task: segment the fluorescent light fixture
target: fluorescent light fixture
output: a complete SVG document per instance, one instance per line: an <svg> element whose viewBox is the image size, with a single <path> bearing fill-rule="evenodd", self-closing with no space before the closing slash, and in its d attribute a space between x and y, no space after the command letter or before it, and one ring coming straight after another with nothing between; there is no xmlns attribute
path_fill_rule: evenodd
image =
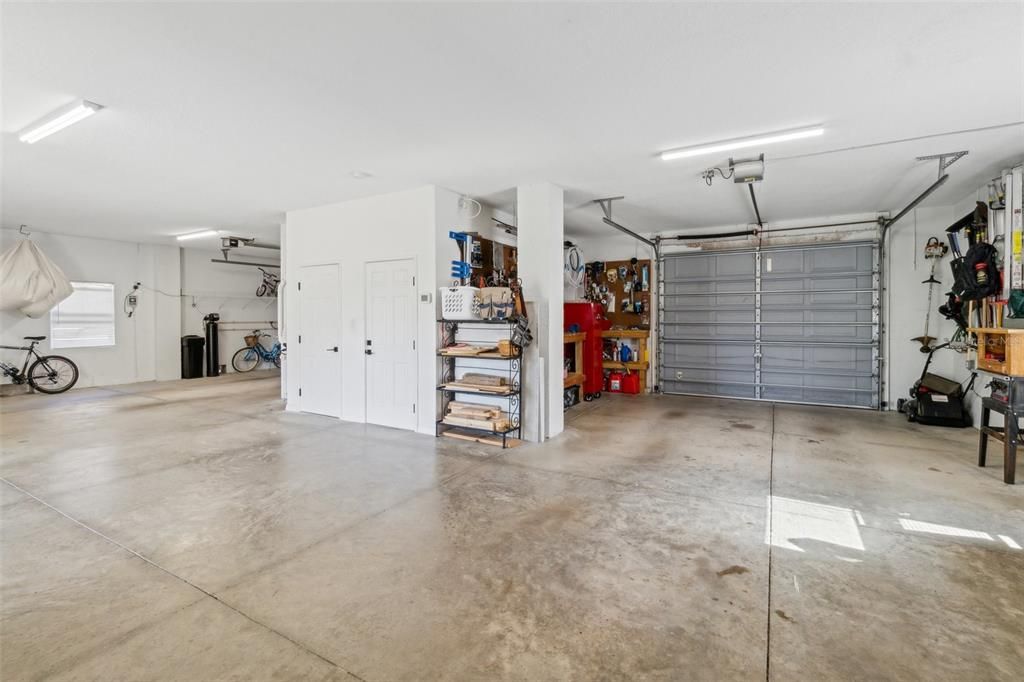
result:
<svg viewBox="0 0 1024 682"><path fill-rule="evenodd" d="M176 237L177 240L182 241L207 237L215 237L219 235L219 232L214 230L205 230L181 235Z"/></svg>
<svg viewBox="0 0 1024 682"><path fill-rule="evenodd" d="M42 139L90 116L103 108L102 106L85 100L79 100L52 113L28 127L19 136L19 140L28 144L32 144Z"/></svg>
<svg viewBox="0 0 1024 682"><path fill-rule="evenodd" d="M692 157L700 155L729 151L794 140L821 136L824 132L824 127L816 127L797 129L752 137L740 138L707 144L670 150L661 153L661 159L666 161Z"/></svg>

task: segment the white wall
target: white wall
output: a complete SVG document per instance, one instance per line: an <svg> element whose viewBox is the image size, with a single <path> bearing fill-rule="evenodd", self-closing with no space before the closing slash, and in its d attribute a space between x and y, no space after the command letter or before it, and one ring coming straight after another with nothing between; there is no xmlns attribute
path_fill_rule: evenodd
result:
<svg viewBox="0 0 1024 682"><path fill-rule="evenodd" d="M268 347L277 339L277 333L272 327L278 320L277 297L256 297L256 290L262 280L262 273L254 267L213 263L211 259L223 259L222 252L185 248L181 252L181 283L182 295L180 311L182 334L206 335L202 317L213 312L221 315L219 342L220 364L226 365L228 373L233 371L230 364L233 353L244 345L244 336L254 329L259 328L272 335L272 339L263 339L263 343ZM229 258L249 262L276 263L276 259L271 260L234 251ZM269 269L276 273L278 269Z"/></svg>
<svg viewBox="0 0 1024 682"><path fill-rule="evenodd" d="M524 353L525 382L522 395L524 414L523 437L530 440L540 441L560 435L564 426L563 393L563 311L563 261L564 191L559 187L546 182L517 187L518 275L522 281L534 342Z"/></svg>
<svg viewBox="0 0 1024 682"><path fill-rule="evenodd" d="M57 349L52 352L67 356L77 363L80 371L78 387L121 384L142 381L180 378L180 356L179 249L174 247L34 232L31 239L74 281L110 282L114 284L116 315L114 347ZM0 312L3 344L18 346L25 335L50 335L49 315L33 320L15 311ZM122 301L135 282L141 282L145 288L139 292L139 303L132 318L121 312ZM16 230L0 229L0 248L6 249L22 238ZM4 351L4 358L17 357L20 365L21 352ZM51 352L48 339L38 346L41 353ZM170 293L167 297L154 290Z"/></svg>
<svg viewBox="0 0 1024 682"><path fill-rule="evenodd" d="M920 376L927 356L920 351L920 345L910 339L923 335L928 301L928 286L921 283L929 277L931 261L924 257L924 246L930 236L935 236L948 244L945 229L967 211L958 212L951 206L917 208L889 229L886 248L886 273L887 287L885 305L887 324L886 349L887 365L885 374L887 379L885 399L889 409L896 409L897 399L909 397L909 389ZM937 344L947 342L956 329L956 325L939 314L936 309L945 300L953 279L949 266L952 254L947 254L936 266L935 277L942 283L934 286L928 335L938 338ZM967 378L966 356L949 350L940 350L934 356L930 371L958 381Z"/></svg>
<svg viewBox="0 0 1024 682"><path fill-rule="evenodd" d="M297 301L296 283L304 265L339 263L341 267L342 337L341 341L342 385L341 419L358 422L365 422L365 263L378 260L415 259L417 268L417 286L420 295L429 294L430 303L417 302L418 357L417 384L417 431L433 434L436 409L437 284L442 274L447 281L450 257L437 257L439 244L447 240L447 233L458 220L458 195L431 185L420 188L320 207L287 212L283 257L289 278L285 295L289 301ZM285 323L290 369L287 375L288 410L301 410L299 346L295 341L301 331L297 305L285 305Z"/></svg>

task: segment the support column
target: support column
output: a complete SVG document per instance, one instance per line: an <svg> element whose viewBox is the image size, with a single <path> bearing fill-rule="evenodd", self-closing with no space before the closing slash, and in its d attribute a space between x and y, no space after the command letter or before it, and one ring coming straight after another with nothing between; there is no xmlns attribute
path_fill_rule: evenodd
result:
<svg viewBox="0 0 1024 682"><path fill-rule="evenodd" d="M564 298L563 279L564 194L561 188L549 183L538 183L517 187L518 270L528 308L534 341L526 352L523 400L524 439L539 442L560 434L564 426L563 403L563 308Z"/></svg>

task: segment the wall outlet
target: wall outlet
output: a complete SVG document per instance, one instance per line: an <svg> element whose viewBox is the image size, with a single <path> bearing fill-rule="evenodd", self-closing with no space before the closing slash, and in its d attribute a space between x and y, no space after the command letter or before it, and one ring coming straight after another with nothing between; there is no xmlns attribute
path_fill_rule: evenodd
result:
<svg viewBox="0 0 1024 682"><path fill-rule="evenodd" d="M426 303L428 304L432 302L432 293L428 292L420 295L420 299L421 303Z"/></svg>
<svg viewBox="0 0 1024 682"><path fill-rule="evenodd" d="M683 380L684 376L684 372L681 370L677 370L675 373L675 378L678 380Z"/></svg>

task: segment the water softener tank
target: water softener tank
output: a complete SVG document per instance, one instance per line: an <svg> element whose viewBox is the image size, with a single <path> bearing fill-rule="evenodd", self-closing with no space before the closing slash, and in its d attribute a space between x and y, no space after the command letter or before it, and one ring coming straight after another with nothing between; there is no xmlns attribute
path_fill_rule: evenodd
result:
<svg viewBox="0 0 1024 682"><path fill-rule="evenodd" d="M218 335L219 337L219 322L220 316L216 313L207 314L203 319L205 324L206 350L206 375L209 377L219 376L220 372Z"/></svg>

